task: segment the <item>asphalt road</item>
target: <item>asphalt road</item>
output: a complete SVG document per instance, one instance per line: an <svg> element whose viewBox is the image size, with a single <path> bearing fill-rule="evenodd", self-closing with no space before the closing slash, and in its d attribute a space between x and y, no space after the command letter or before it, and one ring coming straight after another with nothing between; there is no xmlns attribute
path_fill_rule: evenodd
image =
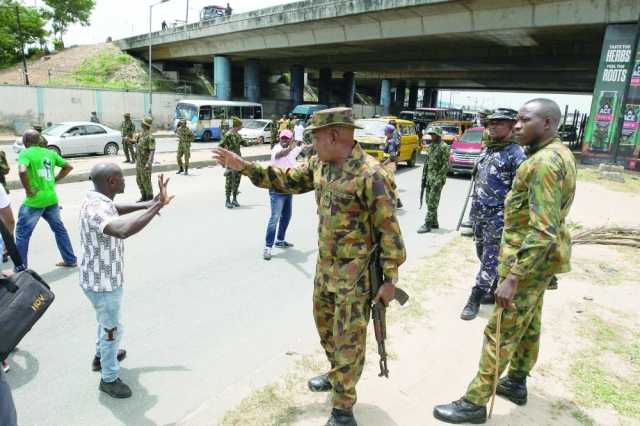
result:
<svg viewBox="0 0 640 426"><path fill-rule="evenodd" d="M146 230L126 241L125 297L123 302L124 346L130 353L122 365L121 378L132 387L133 397L128 400L115 400L98 391L99 374L91 372L90 363L93 356L96 324L93 310L78 286L78 271L53 268L59 257L50 229L41 222L31 240L30 265L50 283L57 297L52 307L20 344L20 350L8 359L12 369L7 376L16 401L20 425L163 425L176 423L200 409L208 412L207 424L211 424L250 389L273 380L291 364L287 352L306 353L320 348L311 313L312 279L315 267L317 220L313 194L294 196L293 218L287 237L296 247L285 251L275 249L272 262L260 258L269 211L267 190L255 188L243 177L239 200L243 207L230 211L223 208L223 178L221 168L196 169L191 177L177 176L171 179L170 190L178 196ZM441 230L435 235L416 235L426 210L416 209L420 169L400 168L397 181L406 207L398 212L410 259L400 273L448 239L455 225L469 180L450 178L445 186L440 209ZM89 183L84 182L59 186L63 220L70 231L76 254L79 248L78 209ZM131 202L139 197L133 178L127 178L127 190L118 200ZM16 213L22 197L20 190L10 194Z"/></svg>

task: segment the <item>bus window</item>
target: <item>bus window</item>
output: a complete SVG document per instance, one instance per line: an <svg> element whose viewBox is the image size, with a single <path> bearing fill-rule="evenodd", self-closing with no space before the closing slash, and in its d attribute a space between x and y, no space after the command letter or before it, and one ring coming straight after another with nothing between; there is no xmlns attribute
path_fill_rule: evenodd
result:
<svg viewBox="0 0 640 426"><path fill-rule="evenodd" d="M255 118L253 112L253 107L249 106L245 106L241 107L241 114L239 117L243 119L251 119Z"/></svg>
<svg viewBox="0 0 640 426"><path fill-rule="evenodd" d="M255 106L254 109L254 118L257 119L262 119L262 107L260 106Z"/></svg>
<svg viewBox="0 0 640 426"><path fill-rule="evenodd" d="M212 110L211 106L204 106L204 105L200 107L199 118L199 120L211 120L212 118Z"/></svg>
<svg viewBox="0 0 640 426"><path fill-rule="evenodd" d="M194 105L184 104L178 104L176 108L176 119L185 119L188 121L192 121L193 117L197 115L197 109Z"/></svg>
<svg viewBox="0 0 640 426"><path fill-rule="evenodd" d="M227 107L217 106L215 107L214 108L214 116L217 120L218 119L228 118L229 116L227 109Z"/></svg>
<svg viewBox="0 0 640 426"><path fill-rule="evenodd" d="M235 117L242 118L242 116L241 107L237 106L233 106L229 107L229 117Z"/></svg>

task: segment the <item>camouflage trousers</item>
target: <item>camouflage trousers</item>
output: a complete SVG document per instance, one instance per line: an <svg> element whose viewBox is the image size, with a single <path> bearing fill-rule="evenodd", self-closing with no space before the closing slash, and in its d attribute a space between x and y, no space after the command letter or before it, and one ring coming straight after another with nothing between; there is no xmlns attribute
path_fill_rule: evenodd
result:
<svg viewBox="0 0 640 426"><path fill-rule="evenodd" d="M235 198L238 194L238 190L241 178L241 173L230 170L225 171L225 194L228 199L232 194Z"/></svg>
<svg viewBox="0 0 640 426"><path fill-rule="evenodd" d="M331 367L328 376L332 386L332 401L333 407L341 409L350 409L357 401L356 386L362 373L365 359L367 326L370 314L369 301L369 294L359 294L355 289L345 294L330 292L316 279L313 298L313 308L314 318L322 346L326 354Z"/></svg>
<svg viewBox="0 0 640 426"><path fill-rule="evenodd" d="M189 168L190 152L190 143L182 142L178 144L177 157L177 164L180 169ZM184 165L183 162L183 157L184 159Z"/></svg>
<svg viewBox="0 0 640 426"><path fill-rule="evenodd" d="M427 211L425 219L425 223L429 224L432 226L439 226L438 219L438 208L441 194L444 184L444 182L435 181L437 182L429 182L426 189L425 198L427 207Z"/></svg>
<svg viewBox="0 0 640 426"><path fill-rule="evenodd" d="M475 219L473 227L475 244L477 256L481 263L480 270L476 276L475 287L483 290L483 292L488 293L491 287L498 278L497 268L498 264L498 258L502 233L504 223L502 217L483 219Z"/></svg>
<svg viewBox="0 0 640 426"><path fill-rule="evenodd" d="M509 366L508 375L515 378L525 378L529 373L537 361L541 328L541 316L544 293L552 277L548 276L544 278L538 278L527 281L521 281L513 301L517 309L504 310L502 315L499 375ZM486 405L491 396L494 382L496 366L496 344L495 340L497 320L495 308L484 331L485 337L477 374L469 386L464 398L477 405Z"/></svg>
<svg viewBox="0 0 640 426"><path fill-rule="evenodd" d="M126 161L131 162L135 162L136 160L134 145L133 143L127 142L123 142L123 148L126 160Z"/></svg>
<svg viewBox="0 0 640 426"><path fill-rule="evenodd" d="M392 181L394 181L394 193L396 200L400 199L397 187L395 184L395 175L397 168L397 163L394 161L390 161L383 165L383 168L386 172Z"/></svg>
<svg viewBox="0 0 640 426"><path fill-rule="evenodd" d="M142 199L144 200L153 199L153 190L151 182L151 171L139 165L136 168L136 181L140 191Z"/></svg>

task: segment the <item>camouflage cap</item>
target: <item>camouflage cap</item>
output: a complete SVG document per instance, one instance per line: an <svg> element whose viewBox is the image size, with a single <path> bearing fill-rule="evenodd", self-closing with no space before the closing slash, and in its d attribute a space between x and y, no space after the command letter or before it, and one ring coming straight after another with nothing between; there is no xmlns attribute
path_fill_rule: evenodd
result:
<svg viewBox="0 0 640 426"><path fill-rule="evenodd" d="M434 134L442 138L443 134L442 128L434 126L432 127L428 127L427 131L425 132L428 134Z"/></svg>
<svg viewBox="0 0 640 426"><path fill-rule="evenodd" d="M144 117L144 118L142 122L142 126L143 125L147 127L151 127L153 121L152 117L148 116Z"/></svg>
<svg viewBox="0 0 640 426"><path fill-rule="evenodd" d="M232 118L231 116L232 122L233 127L238 127L243 125L242 121L239 117L233 116Z"/></svg>
<svg viewBox="0 0 640 426"><path fill-rule="evenodd" d="M124 118L130 118L131 116L132 115L128 112L127 112L125 113L124 114Z"/></svg>
<svg viewBox="0 0 640 426"><path fill-rule="evenodd" d="M492 114L487 117L488 120L500 120L517 121L517 116L518 112L512 109L506 108L498 108Z"/></svg>
<svg viewBox="0 0 640 426"><path fill-rule="evenodd" d="M353 116L352 108L342 107L334 108L317 111L311 116L311 123L306 130L313 130L333 126L341 126L361 129L361 127L356 125Z"/></svg>
<svg viewBox="0 0 640 426"><path fill-rule="evenodd" d="M181 118L179 121L179 124L186 124L186 120L185 118Z"/></svg>
<svg viewBox="0 0 640 426"><path fill-rule="evenodd" d="M41 124L38 124L36 123L32 125L32 128L37 131L39 132L42 131L43 127Z"/></svg>

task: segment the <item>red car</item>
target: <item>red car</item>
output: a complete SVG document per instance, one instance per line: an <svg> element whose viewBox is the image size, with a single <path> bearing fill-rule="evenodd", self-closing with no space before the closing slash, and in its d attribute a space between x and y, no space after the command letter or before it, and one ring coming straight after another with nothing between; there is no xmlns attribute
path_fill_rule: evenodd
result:
<svg viewBox="0 0 640 426"><path fill-rule="evenodd" d="M479 156L483 147L483 140L485 137L485 127L475 127L467 129L461 137L456 137L451 146L449 160L449 172L456 174L458 173L471 174L475 163Z"/></svg>

